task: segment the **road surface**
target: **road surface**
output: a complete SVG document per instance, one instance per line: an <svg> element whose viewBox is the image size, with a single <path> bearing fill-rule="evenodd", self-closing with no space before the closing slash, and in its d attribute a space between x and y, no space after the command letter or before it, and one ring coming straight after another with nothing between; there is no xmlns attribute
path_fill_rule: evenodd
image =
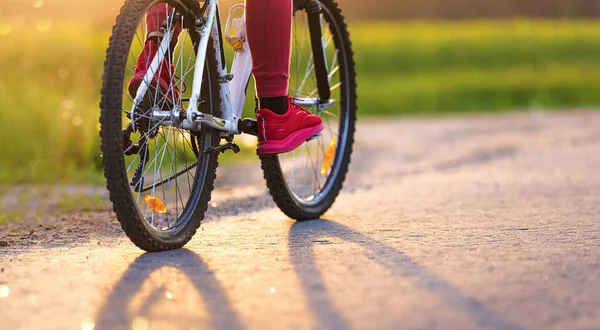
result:
<svg viewBox="0 0 600 330"><path fill-rule="evenodd" d="M297 224L278 211L268 197L257 165L221 169L208 220L186 249L158 254L143 254L121 232L109 211L72 215L54 228L65 238L71 220L89 229L77 240L56 239L36 244L13 243L0 249L0 329L346 329L600 329L600 112L584 112L510 114L468 118L386 120L361 122L349 179L336 205L321 219Z"/></svg>

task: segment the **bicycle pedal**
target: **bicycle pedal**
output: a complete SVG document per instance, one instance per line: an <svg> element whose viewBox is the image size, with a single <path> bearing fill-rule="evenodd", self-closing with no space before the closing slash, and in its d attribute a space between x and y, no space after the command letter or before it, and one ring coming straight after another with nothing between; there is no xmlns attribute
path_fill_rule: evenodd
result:
<svg viewBox="0 0 600 330"><path fill-rule="evenodd" d="M209 148L204 151L204 154L217 153L221 152L222 153L226 152L227 150L231 150L236 154L240 152L241 151L240 147L237 144L230 142L227 143L216 147L213 147Z"/></svg>
<svg viewBox="0 0 600 330"><path fill-rule="evenodd" d="M319 134L316 134L306 140L306 142L309 142L314 140L320 137L321 135L321 133L317 133Z"/></svg>
<svg viewBox="0 0 600 330"><path fill-rule="evenodd" d="M255 136L258 136L258 128L257 121L254 119L244 119L239 121L238 126L238 130L243 133Z"/></svg>

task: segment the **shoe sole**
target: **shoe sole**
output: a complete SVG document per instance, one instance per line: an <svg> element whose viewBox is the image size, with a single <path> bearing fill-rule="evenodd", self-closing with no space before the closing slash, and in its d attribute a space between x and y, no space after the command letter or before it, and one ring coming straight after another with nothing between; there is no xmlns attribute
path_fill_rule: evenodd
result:
<svg viewBox="0 0 600 330"><path fill-rule="evenodd" d="M322 132L324 128L322 124L320 125L299 130L291 134L286 138L282 140L258 142L260 143L257 149L257 155L280 154L289 152L301 146L305 142L315 139Z"/></svg>

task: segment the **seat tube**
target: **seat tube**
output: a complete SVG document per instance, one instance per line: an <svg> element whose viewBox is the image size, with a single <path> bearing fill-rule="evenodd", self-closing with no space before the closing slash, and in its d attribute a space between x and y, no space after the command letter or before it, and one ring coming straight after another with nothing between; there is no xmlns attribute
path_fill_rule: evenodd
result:
<svg viewBox="0 0 600 330"><path fill-rule="evenodd" d="M235 55L231 71L231 75L232 79L229 83L231 95L231 103L233 115L236 120L241 118L245 102L248 83L252 70L252 62L251 51L247 41L246 30L245 15L234 19L234 11L245 8L245 4L236 4L231 8L227 19L225 35L228 42L235 51ZM233 26L233 32L229 29Z"/></svg>

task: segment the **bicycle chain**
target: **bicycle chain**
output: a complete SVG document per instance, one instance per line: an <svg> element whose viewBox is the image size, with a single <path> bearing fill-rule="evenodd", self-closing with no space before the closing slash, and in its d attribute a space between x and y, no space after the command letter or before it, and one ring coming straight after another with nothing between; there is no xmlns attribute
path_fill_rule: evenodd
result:
<svg viewBox="0 0 600 330"><path fill-rule="evenodd" d="M140 189L137 189L137 186L133 188L135 192L141 193L149 191L157 187L159 187L184 174L196 167L197 167L200 162L196 160L196 162L183 169L176 173L162 180L151 185L146 186ZM143 178L142 180L142 184L143 186ZM136 172L137 174L137 169Z"/></svg>

